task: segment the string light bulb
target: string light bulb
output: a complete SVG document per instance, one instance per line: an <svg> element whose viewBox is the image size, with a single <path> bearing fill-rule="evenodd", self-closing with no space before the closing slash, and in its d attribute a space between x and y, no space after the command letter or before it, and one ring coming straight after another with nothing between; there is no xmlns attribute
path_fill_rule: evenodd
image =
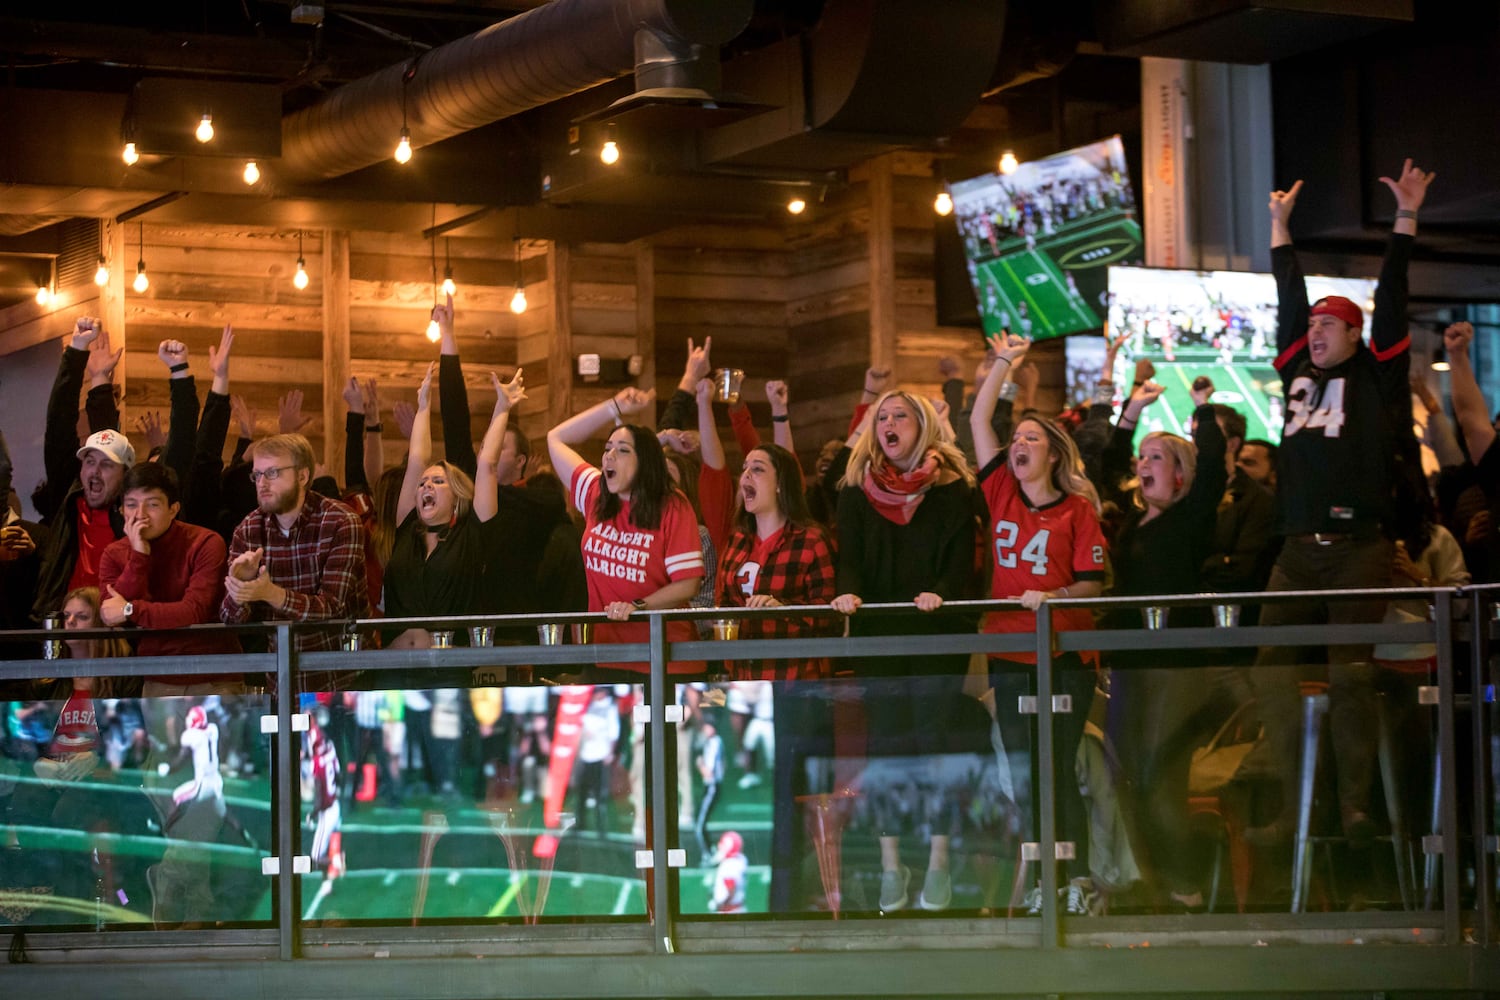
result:
<svg viewBox="0 0 1500 1000"><path fill-rule="evenodd" d="M795 197L786 204L786 210L793 215L800 215L805 211L807 204L805 200L800 197Z"/></svg>
<svg viewBox="0 0 1500 1000"><path fill-rule="evenodd" d="M292 281L295 288L300 291L308 287L310 279L306 271L305 260L303 252L303 233L299 229L298 236L298 257L296 263L296 268Z"/></svg>
<svg viewBox="0 0 1500 1000"><path fill-rule="evenodd" d="M110 274L106 259L102 254L98 258L97 268L94 277L94 281L97 286L103 287L109 282Z"/></svg>
<svg viewBox="0 0 1500 1000"><path fill-rule="evenodd" d="M518 315L522 314L526 311L528 304L524 288L521 261L521 255L518 235L514 240L516 272L516 284L513 296L510 301L510 308L513 314Z"/></svg>
<svg viewBox="0 0 1500 1000"><path fill-rule="evenodd" d="M951 214L954 207L951 195L945 190L939 192L935 198L934 203L934 210L937 215L945 217Z"/></svg>
<svg viewBox="0 0 1500 1000"><path fill-rule="evenodd" d="M412 149L410 141L409 129L403 125L401 132L400 139L394 151L394 158L398 164L406 164L412 159Z"/></svg>
<svg viewBox="0 0 1500 1000"><path fill-rule="evenodd" d="M999 162L999 171L1004 175L1009 175L1014 173L1019 166L1019 162L1012 150L1006 150L1002 155Z"/></svg>
<svg viewBox="0 0 1500 1000"><path fill-rule="evenodd" d="M430 321L426 330L426 338L429 342L438 343L441 338L441 327L435 318Z"/></svg>
<svg viewBox="0 0 1500 1000"><path fill-rule="evenodd" d="M251 160L246 162L243 173L244 184L253 185L259 181L261 174L256 161Z"/></svg>
<svg viewBox="0 0 1500 1000"><path fill-rule="evenodd" d="M122 159L125 165L132 166L136 164L139 160L139 155L135 141L130 141L125 143L122 153Z"/></svg>
<svg viewBox="0 0 1500 1000"><path fill-rule="evenodd" d="M212 120L211 113L205 112L202 117L195 131L195 136L200 143L209 143L214 137L215 132Z"/></svg>
<svg viewBox="0 0 1500 1000"><path fill-rule="evenodd" d="M137 293L144 293L149 286L149 280L146 274L144 259L144 223L141 222L139 232L139 248L137 273L132 286Z"/></svg>
<svg viewBox="0 0 1500 1000"><path fill-rule="evenodd" d="M35 300L38 305L46 306L51 300L52 294L50 287L45 283L40 283L35 294Z"/></svg>
<svg viewBox="0 0 1500 1000"><path fill-rule="evenodd" d="M620 160L620 150L615 140L610 139L605 141L601 148L600 155L601 162L607 165L614 165Z"/></svg>

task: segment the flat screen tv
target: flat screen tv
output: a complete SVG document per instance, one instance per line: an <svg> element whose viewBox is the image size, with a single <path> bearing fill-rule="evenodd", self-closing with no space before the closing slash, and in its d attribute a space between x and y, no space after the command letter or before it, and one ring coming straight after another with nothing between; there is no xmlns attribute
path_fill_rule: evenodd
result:
<svg viewBox="0 0 1500 1000"><path fill-rule="evenodd" d="M955 221L984 332L990 335L1006 328L1038 340L1102 328L1104 320L1107 267L1142 260L1143 239L1121 139L1117 136L1038 160L1021 163L1010 175L991 173L950 184Z"/></svg>
<svg viewBox="0 0 1500 1000"><path fill-rule="evenodd" d="M1212 401L1236 407L1247 418L1247 437L1280 441L1283 413L1280 379L1274 368L1277 307L1274 277L1263 273L1122 267L1108 268L1108 310L1110 330L1129 335L1117 358L1114 379L1117 406L1130 385L1136 358L1149 358L1157 368L1155 380L1167 386L1167 392L1145 415L1139 426L1146 432L1164 430L1187 436L1193 407L1190 396L1192 381L1204 374L1216 385ZM1091 398L1101 375L1106 350L1102 336L1069 338L1065 346L1067 393L1072 403ZM1309 276L1306 280L1310 302L1331 294L1342 295L1370 309L1375 279Z"/></svg>

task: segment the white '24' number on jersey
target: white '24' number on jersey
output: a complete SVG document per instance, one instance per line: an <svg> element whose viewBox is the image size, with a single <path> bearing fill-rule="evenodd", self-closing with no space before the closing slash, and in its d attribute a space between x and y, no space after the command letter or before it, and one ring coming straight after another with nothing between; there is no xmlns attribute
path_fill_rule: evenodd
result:
<svg viewBox="0 0 1500 1000"><path fill-rule="evenodd" d="M1344 403L1345 378L1332 379L1325 386L1317 408L1313 410L1311 401L1316 390L1316 382L1302 375L1294 380L1288 398L1289 417L1282 435L1289 437L1305 429L1322 428L1325 437L1338 438L1345 420Z"/></svg>
<svg viewBox="0 0 1500 1000"><path fill-rule="evenodd" d="M1046 548L1050 535L1050 529L1040 529L1017 554L1014 549L1019 533L1019 527L1015 522L1004 520L997 523L995 531L996 561L999 566L1005 568L1017 568L1017 557L1031 564L1031 572L1038 577L1046 574L1048 560Z"/></svg>

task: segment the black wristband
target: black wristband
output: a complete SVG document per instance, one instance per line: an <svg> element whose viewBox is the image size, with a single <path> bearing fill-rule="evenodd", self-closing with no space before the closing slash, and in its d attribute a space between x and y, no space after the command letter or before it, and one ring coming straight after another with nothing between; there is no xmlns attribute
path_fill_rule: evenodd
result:
<svg viewBox="0 0 1500 1000"><path fill-rule="evenodd" d="M169 372L174 374L180 372L188 370L190 366L186 361L175 365L169 366Z"/></svg>
<svg viewBox="0 0 1500 1000"><path fill-rule="evenodd" d="M772 415L771 420L777 423L784 423L789 421L789 414L784 414L782 415Z"/></svg>
<svg viewBox="0 0 1500 1000"><path fill-rule="evenodd" d="M378 422L372 425L367 424L364 429L366 433L380 433L383 431L383 427L381 423Z"/></svg>

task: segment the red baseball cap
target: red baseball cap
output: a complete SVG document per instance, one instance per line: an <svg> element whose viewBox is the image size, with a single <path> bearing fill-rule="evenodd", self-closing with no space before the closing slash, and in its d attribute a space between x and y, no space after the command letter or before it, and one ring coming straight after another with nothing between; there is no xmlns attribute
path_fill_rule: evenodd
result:
<svg viewBox="0 0 1500 1000"><path fill-rule="evenodd" d="M1363 311L1351 300L1345 297L1334 295L1319 299L1310 309L1310 316L1323 315L1330 315L1342 320L1355 330L1362 330L1364 319Z"/></svg>

